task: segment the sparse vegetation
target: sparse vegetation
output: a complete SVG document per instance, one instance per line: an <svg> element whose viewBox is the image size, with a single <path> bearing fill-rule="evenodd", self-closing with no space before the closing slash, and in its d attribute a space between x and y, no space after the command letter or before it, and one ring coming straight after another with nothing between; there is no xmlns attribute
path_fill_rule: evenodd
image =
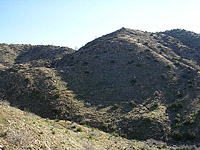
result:
<svg viewBox="0 0 200 150"><path fill-rule="evenodd" d="M78 127L76 131L79 132L83 132L83 129L80 127Z"/></svg>
<svg viewBox="0 0 200 150"><path fill-rule="evenodd" d="M120 108L120 105L119 104L115 104L114 103L113 108L116 109Z"/></svg>
<svg viewBox="0 0 200 150"><path fill-rule="evenodd" d="M178 141L182 140L183 136L179 131L174 131L172 134L173 139Z"/></svg>
<svg viewBox="0 0 200 150"><path fill-rule="evenodd" d="M86 125L86 122L83 120L81 120L80 123L80 125Z"/></svg>
<svg viewBox="0 0 200 150"><path fill-rule="evenodd" d="M168 107L174 110L179 110L179 109L184 107L183 103L173 103Z"/></svg>
<svg viewBox="0 0 200 150"><path fill-rule="evenodd" d="M137 81L134 79L130 81L131 85L134 86L135 85Z"/></svg>
<svg viewBox="0 0 200 150"><path fill-rule="evenodd" d="M191 125L195 123L195 121L191 119L189 120L184 121L184 125Z"/></svg>
<svg viewBox="0 0 200 150"><path fill-rule="evenodd" d="M136 102L132 100L132 102L131 100L129 104L133 107L136 107L137 106Z"/></svg>
<svg viewBox="0 0 200 150"><path fill-rule="evenodd" d="M127 134L121 134L120 136L124 138L127 138Z"/></svg>
<svg viewBox="0 0 200 150"><path fill-rule="evenodd" d="M10 141L8 137L15 137L10 139L17 139L26 143L30 142L26 133L32 134L32 139L48 141L49 143L42 142L39 146L33 149L49 149L65 149L61 145L61 141L69 145L73 143L80 142L79 144L75 145L75 149L81 149L84 142L89 148L89 144L94 145L95 149L101 149L95 144L104 145L111 143L120 146L114 142L116 137L99 131L101 129L109 133L115 132L118 135L132 139L139 139L144 140L148 139L165 140L170 143L171 137L176 140L200 142L200 138L198 134L200 132L199 125L199 94L200 81L198 51L199 35L191 34L187 31L177 30L168 31L160 33L151 33L124 28L111 34L98 38L76 51L66 47L13 44L0 44L0 102L5 99L13 106L23 110L19 116L15 118L9 118L5 115L8 110L0 108L0 145ZM152 149L148 142L147 145L139 145L133 148L138 149L142 147ZM184 40L184 36L191 38L190 42ZM53 137L58 144L52 145ZM34 116L36 114L43 118L36 119ZM24 149L32 147L28 143ZM126 144L126 139L120 138L122 141ZM100 129L99 130L86 127L88 126ZM16 128L10 128L12 123ZM7 115L12 114L12 112L8 112ZM24 124L23 128L20 124ZM120 140L116 140L118 144Z"/></svg>

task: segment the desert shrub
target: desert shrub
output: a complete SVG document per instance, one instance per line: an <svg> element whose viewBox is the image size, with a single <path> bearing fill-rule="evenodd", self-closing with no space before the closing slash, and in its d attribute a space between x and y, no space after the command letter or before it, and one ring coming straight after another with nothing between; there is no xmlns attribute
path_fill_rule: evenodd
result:
<svg viewBox="0 0 200 150"><path fill-rule="evenodd" d="M142 150L149 150L151 149L147 146L144 146L139 148Z"/></svg>
<svg viewBox="0 0 200 150"><path fill-rule="evenodd" d="M197 87L196 90L200 90L200 87Z"/></svg>
<svg viewBox="0 0 200 150"><path fill-rule="evenodd" d="M27 83L31 81L31 80L32 79L28 78L23 79L26 81L24 82L28 82Z"/></svg>
<svg viewBox="0 0 200 150"><path fill-rule="evenodd" d="M121 134L120 136L124 138L127 138L127 134Z"/></svg>
<svg viewBox="0 0 200 150"><path fill-rule="evenodd" d="M0 135L0 137L5 137L7 134L7 132L1 132Z"/></svg>
<svg viewBox="0 0 200 150"><path fill-rule="evenodd" d="M175 122L180 122L180 118L176 117L174 119Z"/></svg>
<svg viewBox="0 0 200 150"><path fill-rule="evenodd" d="M177 91L176 96L178 97L182 97L182 95L180 91Z"/></svg>
<svg viewBox="0 0 200 150"><path fill-rule="evenodd" d="M111 128L111 130L115 131L117 128L116 124L115 126L114 124Z"/></svg>
<svg viewBox="0 0 200 150"><path fill-rule="evenodd" d="M108 123L103 123L103 128L106 129L108 128Z"/></svg>
<svg viewBox="0 0 200 150"><path fill-rule="evenodd" d="M56 94L55 97L57 99L59 99L63 97L61 94Z"/></svg>
<svg viewBox="0 0 200 150"><path fill-rule="evenodd" d="M91 73L88 71L83 72L86 74L87 74Z"/></svg>
<svg viewBox="0 0 200 150"><path fill-rule="evenodd" d="M78 127L76 131L79 132L83 132L83 129L80 127Z"/></svg>
<svg viewBox="0 0 200 150"><path fill-rule="evenodd" d="M193 87L193 84L188 84L188 87L191 88Z"/></svg>
<svg viewBox="0 0 200 150"><path fill-rule="evenodd" d="M134 63L134 60L130 60L132 61L128 61L128 64L130 64Z"/></svg>
<svg viewBox="0 0 200 150"><path fill-rule="evenodd" d="M130 82L132 86L136 84L137 81L134 79L130 81Z"/></svg>
<svg viewBox="0 0 200 150"><path fill-rule="evenodd" d="M178 141L182 140L183 136L179 131L175 131L171 133L173 134L171 135L174 140Z"/></svg>
<svg viewBox="0 0 200 150"><path fill-rule="evenodd" d="M55 134L56 133L55 130L52 130L52 134Z"/></svg>
<svg viewBox="0 0 200 150"><path fill-rule="evenodd" d="M168 107L174 109L172 110L177 110L184 107L185 106L181 103L174 103L172 104Z"/></svg>
<svg viewBox="0 0 200 150"><path fill-rule="evenodd" d="M161 77L162 79L166 79L167 78L165 74L162 74Z"/></svg>
<svg viewBox="0 0 200 150"><path fill-rule="evenodd" d="M154 62L159 62L159 60L155 59L154 58Z"/></svg>
<svg viewBox="0 0 200 150"><path fill-rule="evenodd" d="M150 56L146 56L147 59L151 59Z"/></svg>
<svg viewBox="0 0 200 150"><path fill-rule="evenodd" d="M141 64L136 64L136 67L141 67L143 65Z"/></svg>
<svg viewBox="0 0 200 150"><path fill-rule="evenodd" d="M166 67L170 69L171 69L171 65L168 64Z"/></svg>
<svg viewBox="0 0 200 150"><path fill-rule="evenodd" d="M86 122L83 120L81 120L80 123L80 125L86 125Z"/></svg>
<svg viewBox="0 0 200 150"><path fill-rule="evenodd" d="M114 103L113 108L116 109L120 108L120 105L119 104L115 104Z"/></svg>
<svg viewBox="0 0 200 150"><path fill-rule="evenodd" d="M83 65L88 65L88 62L83 62Z"/></svg>
<svg viewBox="0 0 200 150"><path fill-rule="evenodd" d="M193 83L192 80L188 80L188 84L192 84Z"/></svg>
<svg viewBox="0 0 200 150"><path fill-rule="evenodd" d="M114 132L112 135L116 137L120 137L119 136L118 134Z"/></svg>
<svg viewBox="0 0 200 150"><path fill-rule="evenodd" d="M195 121L193 120L186 120L184 123L184 125L190 125L195 123Z"/></svg>
<svg viewBox="0 0 200 150"><path fill-rule="evenodd" d="M153 106L153 107L158 108L159 107L159 103L155 103Z"/></svg>
<svg viewBox="0 0 200 150"><path fill-rule="evenodd" d="M136 107L138 105L134 102L136 101L131 100L133 101L129 101L131 102L129 103L132 107Z"/></svg>
<svg viewBox="0 0 200 150"><path fill-rule="evenodd" d="M58 122L61 121L57 118L56 120L55 118L55 122Z"/></svg>

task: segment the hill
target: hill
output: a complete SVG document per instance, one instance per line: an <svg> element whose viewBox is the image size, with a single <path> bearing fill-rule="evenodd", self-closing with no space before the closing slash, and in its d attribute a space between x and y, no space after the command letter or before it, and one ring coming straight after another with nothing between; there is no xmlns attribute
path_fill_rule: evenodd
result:
<svg viewBox="0 0 200 150"><path fill-rule="evenodd" d="M93 128L89 128L85 126L82 126L72 122L61 120L53 120L45 119L35 115L30 112L25 111L21 111L6 104L6 102L1 102L0 107L0 130L0 149L27 149L31 150L34 149L43 149L47 150L54 149L63 149L70 150L68 149L85 150L93 150L114 149L112 150L121 149L147 148L150 146L153 148L158 149L159 147L163 147L168 148L165 143L159 142L155 144L152 142L148 144L148 143L136 141L130 141L118 136L117 134L108 134Z"/></svg>
<svg viewBox="0 0 200 150"><path fill-rule="evenodd" d="M191 143L200 141L199 133L200 105L199 99L200 89L200 64L199 34L179 29L155 33L146 32L124 28L108 34L88 43L77 51L69 48L50 46L14 45L0 44L1 61L0 80L1 81L0 90L1 98L9 101L11 105L27 111L32 112L42 117L47 117L53 119L62 119L72 121L94 127L107 132L113 133L113 132L131 139L147 140L151 138L168 142L182 141ZM186 39L192 39L190 42Z"/></svg>

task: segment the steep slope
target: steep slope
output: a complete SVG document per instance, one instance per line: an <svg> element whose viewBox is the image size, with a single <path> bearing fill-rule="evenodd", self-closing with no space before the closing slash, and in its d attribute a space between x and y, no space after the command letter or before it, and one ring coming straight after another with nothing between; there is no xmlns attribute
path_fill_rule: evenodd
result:
<svg viewBox="0 0 200 150"><path fill-rule="evenodd" d="M189 127L184 126L184 121L195 119L195 115L199 108L199 75L198 71L199 67L198 62L194 59L189 60L181 56L176 50L186 47L180 40L162 33L151 33L123 28L117 31L99 38L87 44L78 51L69 57L65 57L57 62L56 67L64 72L61 75L64 81L67 82L68 88L73 91L76 96L75 98L84 101L86 105L93 106L98 106L96 110L106 110L103 116L98 117L99 122L103 122L102 129L106 123L112 127L106 130L122 133L127 133L129 138L137 138L141 139L156 138L167 140L174 130L181 130L183 125L183 134L193 134ZM176 115L181 115L180 122L176 122ZM185 53L190 53L192 48L185 48ZM193 128L197 129L199 125L196 123ZM174 42L180 43L178 45L170 45ZM135 108L131 107L130 104L138 107ZM88 124L91 124L91 118ZM94 123L95 126L101 126Z"/></svg>
<svg viewBox="0 0 200 150"><path fill-rule="evenodd" d="M0 82L1 80L0 89L0 95L3 99L7 99L10 101L11 105L19 108L23 110L25 109L43 117L56 118L56 108L58 103L60 103L55 100L64 92L69 93L64 85L65 83L61 82L56 70L51 68L51 64L55 61L62 58L65 55L69 55L75 51L71 49L66 47L53 46L49 45L48 46L40 45L34 45L12 44L11 45L5 44L0 44L0 50L1 56L0 63L2 67L0 69Z"/></svg>

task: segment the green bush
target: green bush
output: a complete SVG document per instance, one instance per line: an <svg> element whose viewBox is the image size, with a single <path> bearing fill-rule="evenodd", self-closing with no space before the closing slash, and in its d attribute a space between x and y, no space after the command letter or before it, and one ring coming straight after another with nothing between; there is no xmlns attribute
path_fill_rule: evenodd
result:
<svg viewBox="0 0 200 150"><path fill-rule="evenodd" d="M131 85L134 86L135 85L137 81L134 79L130 81Z"/></svg>
<svg viewBox="0 0 200 150"><path fill-rule="evenodd" d="M141 64L136 64L136 67L141 67L143 65Z"/></svg>
<svg viewBox="0 0 200 150"><path fill-rule="evenodd" d="M108 128L108 123L103 123L103 128L106 129Z"/></svg>
<svg viewBox="0 0 200 150"><path fill-rule="evenodd" d="M186 120L184 123L184 125L190 125L195 123L195 121L193 120Z"/></svg>
<svg viewBox="0 0 200 150"><path fill-rule="evenodd" d="M113 108L116 109L120 108L120 105L119 104L115 104L114 103Z"/></svg>
<svg viewBox="0 0 200 150"><path fill-rule="evenodd" d="M114 132L112 135L116 137L120 137L119 136L118 134Z"/></svg>
<svg viewBox="0 0 200 150"><path fill-rule="evenodd" d="M171 64L170 66L168 63L167 68L171 69Z"/></svg>
<svg viewBox="0 0 200 150"><path fill-rule="evenodd" d="M88 71L83 72L86 74L87 74L91 73Z"/></svg>
<svg viewBox="0 0 200 150"><path fill-rule="evenodd" d="M111 128L111 130L115 131L117 128L116 124L115 126L114 124Z"/></svg>
<svg viewBox="0 0 200 150"><path fill-rule="evenodd" d="M180 91L177 91L176 96L178 97L182 97L182 95Z"/></svg>
<svg viewBox="0 0 200 150"><path fill-rule="evenodd" d="M83 62L83 65L88 65L88 62Z"/></svg>
<svg viewBox="0 0 200 150"><path fill-rule="evenodd" d="M180 118L176 117L174 119L175 122L180 122Z"/></svg>
<svg viewBox="0 0 200 150"><path fill-rule="evenodd" d="M129 51L133 51L133 48L129 48Z"/></svg>
<svg viewBox="0 0 200 150"><path fill-rule="evenodd" d="M83 132L83 129L80 127L78 127L76 131L79 132Z"/></svg>
<svg viewBox="0 0 200 150"><path fill-rule="evenodd" d="M165 74L162 74L161 77L162 79L166 79L167 78Z"/></svg>
<svg viewBox="0 0 200 150"><path fill-rule="evenodd" d="M57 99L59 99L63 97L61 94L56 94L55 97Z"/></svg>
<svg viewBox="0 0 200 150"><path fill-rule="evenodd" d="M131 102L129 103L132 107L136 107L138 105L134 102L136 101L131 100L133 101L129 101Z"/></svg>
<svg viewBox="0 0 200 150"><path fill-rule="evenodd" d="M153 106L153 107L158 108L159 107L159 103L155 103Z"/></svg>
<svg viewBox="0 0 200 150"><path fill-rule="evenodd" d="M146 56L147 59L151 59L150 56Z"/></svg>
<svg viewBox="0 0 200 150"><path fill-rule="evenodd" d="M179 131L175 131L171 133L173 134L171 135L174 140L178 141L182 140L183 136Z"/></svg>
<svg viewBox="0 0 200 150"><path fill-rule="evenodd" d="M188 84L188 87L191 88L193 87L193 84Z"/></svg>
<svg viewBox="0 0 200 150"><path fill-rule="evenodd" d="M121 134L120 136L124 138L127 138L127 134Z"/></svg>
<svg viewBox="0 0 200 150"><path fill-rule="evenodd" d="M172 104L168 107L174 109L172 110L177 110L184 107L185 106L181 103L174 103Z"/></svg>
<svg viewBox="0 0 200 150"><path fill-rule="evenodd" d="M80 123L80 125L86 125L86 122L83 120L81 120Z"/></svg>

